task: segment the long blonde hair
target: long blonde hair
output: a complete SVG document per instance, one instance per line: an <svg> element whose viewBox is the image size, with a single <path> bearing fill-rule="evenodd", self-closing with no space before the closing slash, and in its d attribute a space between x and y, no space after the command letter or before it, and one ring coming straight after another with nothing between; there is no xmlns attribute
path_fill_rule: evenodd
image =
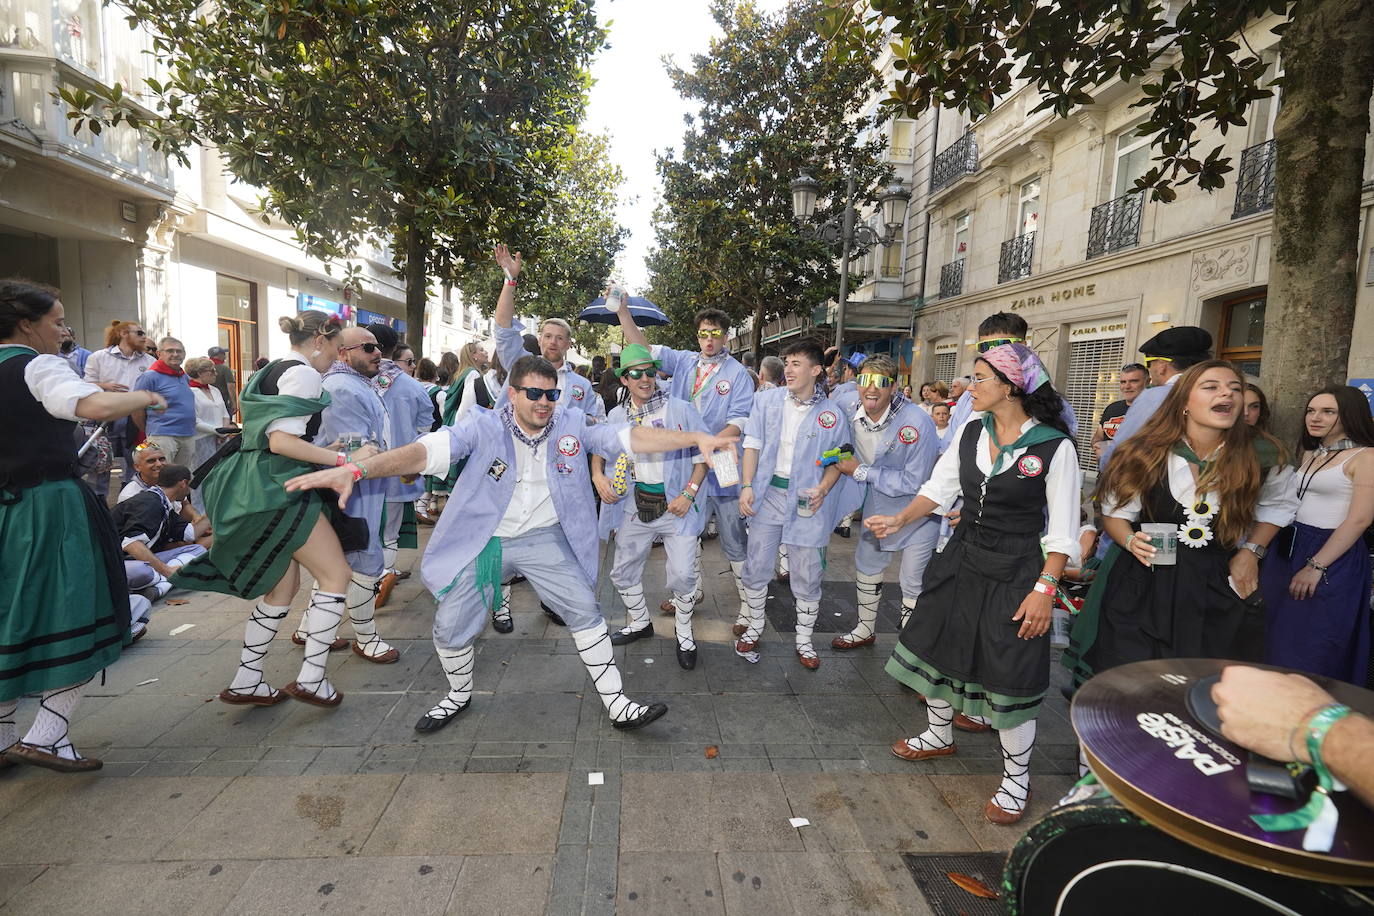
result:
<svg viewBox="0 0 1374 916"><path fill-rule="evenodd" d="M458 364L453 374L453 381L462 376L466 370L470 368L476 370L480 376L483 371L476 355L480 345L474 341L470 341L462 346L459 351Z"/></svg>

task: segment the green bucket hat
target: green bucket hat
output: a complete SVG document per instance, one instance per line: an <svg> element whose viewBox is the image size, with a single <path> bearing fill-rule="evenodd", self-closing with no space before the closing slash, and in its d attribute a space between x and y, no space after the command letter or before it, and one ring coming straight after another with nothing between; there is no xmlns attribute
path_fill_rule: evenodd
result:
<svg viewBox="0 0 1374 916"><path fill-rule="evenodd" d="M626 371L630 368L646 364L652 364L656 371L662 367L661 361L654 359L651 352L647 347L637 344L630 344L621 351L619 364L616 370L617 377L623 377Z"/></svg>

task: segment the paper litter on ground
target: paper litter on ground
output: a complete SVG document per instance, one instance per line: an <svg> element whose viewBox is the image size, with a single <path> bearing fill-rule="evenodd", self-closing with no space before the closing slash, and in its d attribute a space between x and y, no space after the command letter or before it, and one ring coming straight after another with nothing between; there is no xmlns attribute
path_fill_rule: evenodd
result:
<svg viewBox="0 0 1374 916"><path fill-rule="evenodd" d="M156 678L151 678L140 682L135 686L145 686L156 682L160 679Z"/></svg>
<svg viewBox="0 0 1374 916"><path fill-rule="evenodd" d="M598 785L604 785L604 772L591 772L588 776L588 784L593 786Z"/></svg>
<svg viewBox="0 0 1374 916"><path fill-rule="evenodd" d="M189 623L178 626L170 631L169 636L175 636L197 626L194 624Z"/></svg>
<svg viewBox="0 0 1374 916"><path fill-rule="evenodd" d="M790 826L794 828L798 828L811 825L808 819L795 817L789 819Z"/></svg>

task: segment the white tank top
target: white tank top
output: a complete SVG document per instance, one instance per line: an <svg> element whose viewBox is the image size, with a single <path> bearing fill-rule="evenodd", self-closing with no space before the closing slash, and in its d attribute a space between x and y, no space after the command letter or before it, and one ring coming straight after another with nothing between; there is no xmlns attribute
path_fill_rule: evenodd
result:
<svg viewBox="0 0 1374 916"><path fill-rule="evenodd" d="M1300 492L1300 500L1296 520L1303 524L1324 529L1333 529L1339 526L1348 515L1353 493L1353 481L1345 472L1346 463L1363 451L1362 447L1345 450L1323 467L1324 458L1318 458L1314 464L1321 469L1313 472L1310 460L1300 467L1296 479Z"/></svg>

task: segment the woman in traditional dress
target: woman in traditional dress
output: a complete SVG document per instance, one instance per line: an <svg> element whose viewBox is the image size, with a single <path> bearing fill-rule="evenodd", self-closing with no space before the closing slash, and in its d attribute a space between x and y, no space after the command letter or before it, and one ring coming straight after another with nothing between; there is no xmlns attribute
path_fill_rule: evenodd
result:
<svg viewBox="0 0 1374 916"><path fill-rule="evenodd" d="M1364 685L1369 673L1371 636L1368 608L1371 580L1369 550L1363 537L1374 518L1374 427L1365 395L1351 386L1326 387L1308 401L1299 448L1300 459L1295 493L1298 503L1294 525L1279 538L1265 561L1261 579L1268 617L1266 662Z"/></svg>
<svg viewBox="0 0 1374 916"><path fill-rule="evenodd" d="M1081 477L1076 450L1061 418L1062 402L1035 352L1019 342L991 347L976 360L972 389L973 409L982 412L982 421L967 424L938 462L930 479L898 516L872 516L864 522L880 538L932 513L947 511L958 497L964 500L961 519L948 545L927 566L920 602L902 630L886 672L926 697L929 726L921 735L893 743L893 754L912 761L955 754L952 725L956 712L985 721L999 731L1004 777L983 813L994 824L1019 822L1030 799L1029 765L1040 704L1049 684L1050 644L1047 636L1056 590L1066 564L1077 557Z"/></svg>
<svg viewBox="0 0 1374 916"><path fill-rule="evenodd" d="M278 322L290 339L292 352L255 373L240 398L243 421L240 448L219 460L202 485L216 538L209 552L178 571L172 583L189 589L217 591L249 599L260 598L247 623L240 664L229 687L219 694L219 700L229 704L272 706L290 696L313 705L336 706L343 698L327 680L326 661L342 616L351 574L338 536L330 521L335 509L316 494L286 491L281 484L320 465L341 467L351 455L311 444L320 424L320 414L329 403L321 374L337 359L340 325L324 312L306 311ZM315 577L318 587L305 614L306 650L299 677L279 691L263 681L262 662L298 588L302 565ZM350 457L367 457L377 451L367 445Z"/></svg>
<svg viewBox="0 0 1374 916"><path fill-rule="evenodd" d="M1214 359L1192 366L1173 383L1165 401L1138 432L1118 444L1097 487L1106 533L1113 541L1081 612L1076 617L1065 664L1074 670L1076 682L1113 667L1146 659L1192 657L1263 660L1265 620L1258 593L1258 561L1278 531L1291 520L1295 506L1288 490L1292 469L1282 466L1278 441L1242 421L1245 379L1231 363ZM1154 563L1158 549L1141 529L1142 522L1177 526L1176 563L1168 565Z"/></svg>
<svg viewBox="0 0 1374 916"><path fill-rule="evenodd" d="M145 409L166 409L162 396L152 392L105 392L96 384L80 380L58 353L64 326L64 310L55 290L17 280L0 281L0 409L0 426L23 434L0 437L0 769L20 761L64 772L100 769L101 760L79 756L68 737L70 719L86 681L117 658L130 639L130 609L119 540L106 509L80 478L74 434L76 420L112 421ZM16 742L15 714L20 696L41 694L35 720L23 739Z"/></svg>

